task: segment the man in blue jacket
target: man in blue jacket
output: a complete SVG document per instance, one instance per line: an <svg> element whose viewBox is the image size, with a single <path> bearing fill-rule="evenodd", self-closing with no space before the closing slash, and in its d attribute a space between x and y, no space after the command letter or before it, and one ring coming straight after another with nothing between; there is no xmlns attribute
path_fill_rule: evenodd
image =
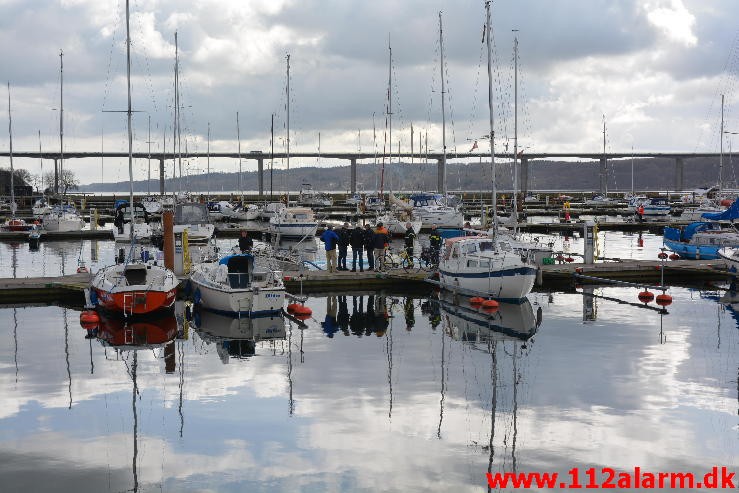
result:
<svg viewBox="0 0 739 493"><path fill-rule="evenodd" d="M327 266L327 270L331 273L336 272L337 268L336 263L337 259L336 250L336 246L339 240L338 235L333 230L333 226L329 224L324 232L320 237L320 240L324 242L325 246Z"/></svg>

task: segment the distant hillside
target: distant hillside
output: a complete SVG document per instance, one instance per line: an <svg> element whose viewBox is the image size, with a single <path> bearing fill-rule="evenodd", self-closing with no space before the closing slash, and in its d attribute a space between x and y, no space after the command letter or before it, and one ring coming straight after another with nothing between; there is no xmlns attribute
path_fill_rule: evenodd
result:
<svg viewBox="0 0 739 493"><path fill-rule="evenodd" d="M538 160L529 162L529 190L551 190L590 191L599 189L599 163L594 161L572 162ZM303 183L311 183L316 190L347 192L350 187L350 166L333 167L300 167L291 169L289 173L275 169L273 175L273 188L275 192L286 190L297 191ZM385 167L385 190L436 190L436 162L429 164L394 163ZM672 190L675 186L675 160L661 159L638 159L634 161L634 188L641 190ZM447 185L449 190L489 190L491 186L490 164L480 162L467 164L450 163L447 168ZM206 191L209 181L212 192L236 190L238 181L237 173L213 172L208 180L204 173L183 178L181 188L175 180L168 179L165 186L167 191L177 190ZM684 188L688 189L717 184L719 171L718 160L711 158L697 158L684 161ZM631 160L609 160L608 191L625 191L631 188ZM359 190L374 190L379 183L379 165L359 163L357 181ZM81 185L80 192L128 192L128 182ZM726 187L737 187L737 171L739 160L726 156L724 164L724 183ZM511 164L499 163L497 176L499 189L503 190L512 188ZM245 192L258 190L257 172L243 172L241 181ZM146 180L134 182L134 192L147 192ZM265 191L270 189L269 169L265 169ZM158 192L159 182L153 180L149 188Z"/></svg>

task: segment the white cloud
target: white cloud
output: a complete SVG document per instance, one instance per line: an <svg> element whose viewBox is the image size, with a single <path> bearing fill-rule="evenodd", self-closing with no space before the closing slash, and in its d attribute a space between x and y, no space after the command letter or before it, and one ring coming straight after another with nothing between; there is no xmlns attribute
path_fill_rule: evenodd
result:
<svg viewBox="0 0 739 493"><path fill-rule="evenodd" d="M691 12L687 9L681 0L659 0L646 2L644 6L649 22L654 26L659 29L664 36L671 41L681 44L687 47L695 46L698 42L698 39L692 30L695 23L695 18Z"/></svg>

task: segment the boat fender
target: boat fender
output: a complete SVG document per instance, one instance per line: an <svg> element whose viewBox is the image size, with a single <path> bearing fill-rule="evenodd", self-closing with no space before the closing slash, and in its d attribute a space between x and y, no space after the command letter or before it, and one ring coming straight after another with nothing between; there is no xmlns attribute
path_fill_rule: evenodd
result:
<svg viewBox="0 0 739 493"><path fill-rule="evenodd" d="M662 293L656 297L656 301L657 305L664 307L668 306L672 303L673 297L665 293Z"/></svg>
<svg viewBox="0 0 739 493"><path fill-rule="evenodd" d="M646 304L654 300L654 295L651 291L646 290L639 293L638 296L639 301L640 301Z"/></svg>

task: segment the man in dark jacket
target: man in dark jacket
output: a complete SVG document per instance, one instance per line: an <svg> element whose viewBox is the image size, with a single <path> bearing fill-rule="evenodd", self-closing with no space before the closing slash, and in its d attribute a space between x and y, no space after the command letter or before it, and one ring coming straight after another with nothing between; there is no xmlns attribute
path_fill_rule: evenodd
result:
<svg viewBox="0 0 739 493"><path fill-rule="evenodd" d="M246 253L251 251L253 247L253 240L247 236L247 230L241 230L241 234L238 242L241 253Z"/></svg>
<svg viewBox="0 0 739 493"><path fill-rule="evenodd" d="M356 272L357 264L357 258L359 258L359 268L360 272L363 272L363 260L364 236L364 231L359 224L356 224L355 228L351 231L349 241L353 251L352 272Z"/></svg>
<svg viewBox="0 0 739 493"><path fill-rule="evenodd" d="M415 241L417 236L409 221L406 225L406 229L404 237L404 243L407 256L410 262L412 260L414 249Z"/></svg>
<svg viewBox="0 0 739 493"><path fill-rule="evenodd" d="M438 233L436 225L433 225L429 236L431 255L432 262L435 264L439 264L439 256L441 248L442 242L442 236Z"/></svg>
<svg viewBox="0 0 739 493"><path fill-rule="evenodd" d="M349 224L345 222L337 232L338 237L339 235L339 240L337 244L338 248L338 270L343 271L347 271L348 269L346 265L347 260L348 248L350 241L350 236L351 232L349 228Z"/></svg>
<svg viewBox="0 0 739 493"><path fill-rule="evenodd" d="M374 261L373 249L374 241L374 233L369 223L365 224L364 237L364 243L365 249L367 253L368 269L369 271L373 271L375 266Z"/></svg>

